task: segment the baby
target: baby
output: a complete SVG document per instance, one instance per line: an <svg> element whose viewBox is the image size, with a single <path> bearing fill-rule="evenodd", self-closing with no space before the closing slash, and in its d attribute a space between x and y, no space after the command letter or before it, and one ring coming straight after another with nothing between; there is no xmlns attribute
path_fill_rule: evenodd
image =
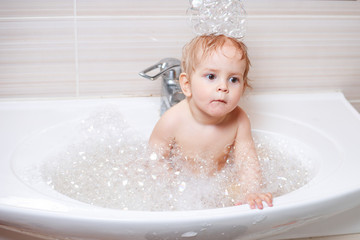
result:
<svg viewBox="0 0 360 240"><path fill-rule="evenodd" d="M197 162L199 158L206 160L213 168L209 170L209 174L222 169L229 161L229 154L233 160L232 166L238 173L238 181L228 188L229 194L237 200L236 204L248 203L252 209L256 208L263 209L263 200L268 206L272 206L272 194L260 192L261 172L251 133L250 122L247 115L238 105L239 101L248 85L248 74L250 63L247 54L246 46L238 40L222 35L203 35L195 38L184 47L182 59L182 72L179 78L180 85L186 99L171 108L163 115L155 126L149 141L150 145L165 158L170 158L174 147L180 149L185 163L191 166L195 174L200 166Z"/></svg>

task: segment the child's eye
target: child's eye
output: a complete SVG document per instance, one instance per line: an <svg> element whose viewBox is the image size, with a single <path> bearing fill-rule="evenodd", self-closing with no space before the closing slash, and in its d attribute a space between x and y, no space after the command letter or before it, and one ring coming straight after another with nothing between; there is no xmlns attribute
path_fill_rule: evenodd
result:
<svg viewBox="0 0 360 240"><path fill-rule="evenodd" d="M208 74L207 73L206 78L210 80L213 80L217 77L213 74Z"/></svg>
<svg viewBox="0 0 360 240"><path fill-rule="evenodd" d="M234 83L236 83L240 81L239 78L235 77L231 77L230 79L229 77L229 82Z"/></svg>

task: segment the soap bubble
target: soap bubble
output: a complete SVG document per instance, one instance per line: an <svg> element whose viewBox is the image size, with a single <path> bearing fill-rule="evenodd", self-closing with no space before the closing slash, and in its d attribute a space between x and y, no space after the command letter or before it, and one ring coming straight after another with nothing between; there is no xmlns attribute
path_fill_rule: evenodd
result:
<svg viewBox="0 0 360 240"><path fill-rule="evenodd" d="M222 169L214 172L215 163L211 159L198 157L188 160L187 156L182 155L181 148L172 147L172 156L168 159L164 159L150 149L145 138L129 125L121 113L121 109L103 108L81 121L75 133L77 141L70 141L65 145L61 145L56 151L49 153L46 160L41 168L41 174L44 182L57 192L76 200L101 207L127 210L148 211L189 210L228 207L243 201L244 195L238 191L242 186L237 169L230 153L228 161ZM254 132L253 136L262 172L263 180L261 187L263 192L270 192L276 197L298 189L308 183L313 178L311 152L305 151L307 149L297 142L292 143L289 139L273 134L262 132Z"/></svg>
<svg viewBox="0 0 360 240"><path fill-rule="evenodd" d="M231 37L238 38L243 38L245 34L246 30L246 12L241 1L242 0L190 0L190 6L187 11L191 24L195 33L199 35L208 34L223 34Z"/></svg>

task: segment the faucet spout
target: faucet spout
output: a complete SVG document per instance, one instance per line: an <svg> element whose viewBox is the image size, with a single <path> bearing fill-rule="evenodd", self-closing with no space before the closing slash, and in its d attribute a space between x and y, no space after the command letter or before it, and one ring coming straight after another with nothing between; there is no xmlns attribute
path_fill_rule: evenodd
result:
<svg viewBox="0 0 360 240"><path fill-rule="evenodd" d="M175 68L179 68L180 70L180 62L178 59L172 58L166 58L164 59L163 59L157 63L147 68L139 73L139 75L150 80L155 80L159 77L163 75L170 70ZM161 70L156 74L151 76L152 75L148 75L148 73L156 69L157 69Z"/></svg>
<svg viewBox="0 0 360 240"><path fill-rule="evenodd" d="M139 73L139 75L152 81L155 80L161 76L162 80L161 103L161 115L168 109L179 102L185 98L181 90L179 82L179 78L181 71L181 63L179 59L173 58L165 58L160 61L152 66L149 67ZM153 75L149 75L148 73L155 70L159 68L159 72Z"/></svg>

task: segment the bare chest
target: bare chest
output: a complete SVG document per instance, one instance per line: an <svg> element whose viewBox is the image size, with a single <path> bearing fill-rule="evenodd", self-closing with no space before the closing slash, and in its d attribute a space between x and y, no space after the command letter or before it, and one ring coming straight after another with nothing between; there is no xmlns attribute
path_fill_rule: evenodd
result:
<svg viewBox="0 0 360 240"><path fill-rule="evenodd" d="M184 155L190 159L200 158L205 159L209 159L209 161L214 161L213 163L217 166L222 166L226 161L228 154L230 150L233 145L236 134L236 130L234 127L220 128L193 128L189 127L188 129L180 129L175 139L176 144L181 150Z"/></svg>

